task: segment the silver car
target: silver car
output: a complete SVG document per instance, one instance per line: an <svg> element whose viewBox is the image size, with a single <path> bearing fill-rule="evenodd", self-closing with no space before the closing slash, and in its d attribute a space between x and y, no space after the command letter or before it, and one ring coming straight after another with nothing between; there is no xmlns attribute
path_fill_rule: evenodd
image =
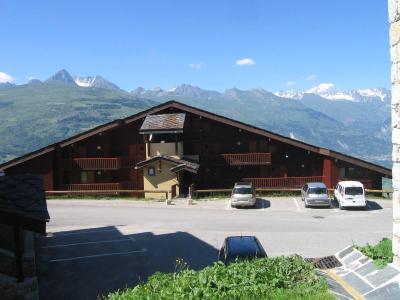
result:
<svg viewBox="0 0 400 300"><path fill-rule="evenodd" d="M331 205L331 201L328 195L327 188L325 184L321 182L309 182L311 183L306 183L303 187L301 191L301 195L303 202L304 200L305 207L314 206L329 206Z"/></svg>
<svg viewBox="0 0 400 300"><path fill-rule="evenodd" d="M232 191L231 200L231 206L234 207L240 206L245 207L254 207L256 204L256 197L255 190L252 185L251 183L235 183L234 187Z"/></svg>

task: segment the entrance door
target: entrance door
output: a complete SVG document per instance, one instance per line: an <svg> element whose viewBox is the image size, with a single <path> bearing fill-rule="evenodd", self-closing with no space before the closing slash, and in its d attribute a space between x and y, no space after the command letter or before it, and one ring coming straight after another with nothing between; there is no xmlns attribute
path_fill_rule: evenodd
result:
<svg viewBox="0 0 400 300"><path fill-rule="evenodd" d="M187 197L189 192L189 187L193 182L193 174L187 171L181 171L179 174L179 190L180 196Z"/></svg>

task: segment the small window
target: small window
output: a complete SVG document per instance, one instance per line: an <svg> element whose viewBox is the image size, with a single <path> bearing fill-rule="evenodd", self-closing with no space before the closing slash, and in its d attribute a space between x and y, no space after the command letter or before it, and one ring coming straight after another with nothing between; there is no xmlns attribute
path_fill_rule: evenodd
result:
<svg viewBox="0 0 400 300"><path fill-rule="evenodd" d="M348 195L354 196L359 195L363 195L364 193L364 191L362 187L346 187L345 190L345 194Z"/></svg>
<svg viewBox="0 0 400 300"><path fill-rule="evenodd" d="M148 170L148 176L155 176L156 175L155 172L155 168L153 167L149 167Z"/></svg>
<svg viewBox="0 0 400 300"><path fill-rule="evenodd" d="M313 187L315 188L311 188L308 190L308 194L315 194L319 195L323 194L327 194L327 190L325 188L317 187Z"/></svg>
<svg viewBox="0 0 400 300"><path fill-rule="evenodd" d="M81 183L87 183L88 179L87 172L81 172L80 176L81 174Z"/></svg>

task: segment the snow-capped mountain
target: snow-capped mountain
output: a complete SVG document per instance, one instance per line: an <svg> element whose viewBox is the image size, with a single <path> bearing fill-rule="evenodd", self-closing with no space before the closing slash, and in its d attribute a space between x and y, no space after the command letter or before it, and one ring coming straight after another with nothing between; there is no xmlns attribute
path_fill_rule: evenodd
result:
<svg viewBox="0 0 400 300"><path fill-rule="evenodd" d="M168 90L164 90L160 87L156 87L151 90L147 90L141 87L135 88L137 89L130 91L134 96L148 98L156 98L171 97L171 98L184 96L192 98L199 98L210 99L213 97L219 96L220 94L219 92L213 91L204 90L198 87L193 86L189 84L182 84Z"/></svg>
<svg viewBox="0 0 400 300"><path fill-rule="evenodd" d="M108 89L120 90L120 88L115 84L107 80L101 76L97 75L98 76L88 76L86 77L74 76L75 83L79 86L82 87L92 87Z"/></svg>
<svg viewBox="0 0 400 300"><path fill-rule="evenodd" d="M42 82L42 81L36 78L31 78L29 79L27 84L33 85L36 84L41 84Z"/></svg>
<svg viewBox="0 0 400 300"><path fill-rule="evenodd" d="M303 92L299 92L291 90L287 90L289 91L282 91L274 93L275 95L283 98L294 99L299 100L297 99L302 99L302 98L304 94Z"/></svg>
<svg viewBox="0 0 400 300"><path fill-rule="evenodd" d="M117 85L98 75L96 76L80 77L82 76L72 76L67 70L63 69L53 75L49 77L46 81L46 83L51 83L64 84L72 86L89 87L101 88L105 89L120 90L120 89Z"/></svg>
<svg viewBox="0 0 400 300"><path fill-rule="evenodd" d="M304 92L294 91L284 91L276 92L275 95L286 98L297 99L302 99L305 94L312 94L317 95L323 98L331 100L338 100L342 101L344 100L356 102L373 102L375 101L387 103L390 99L392 93L388 90L383 88L373 88L354 90L344 91L337 89L335 85L331 83L322 83Z"/></svg>

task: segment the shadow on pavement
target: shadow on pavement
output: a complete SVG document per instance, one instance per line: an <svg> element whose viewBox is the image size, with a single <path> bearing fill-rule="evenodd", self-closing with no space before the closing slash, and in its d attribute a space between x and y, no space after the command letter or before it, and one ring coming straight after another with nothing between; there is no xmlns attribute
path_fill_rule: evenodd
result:
<svg viewBox="0 0 400 300"><path fill-rule="evenodd" d="M240 209L265 209L269 208L271 204L270 201L262 198L256 198L256 205L252 207L244 206L235 206L235 208Z"/></svg>
<svg viewBox="0 0 400 300"><path fill-rule="evenodd" d="M38 271L40 299L95 299L100 295L105 295L116 290L134 286L143 281L156 272L174 272L177 258L183 259L192 268L197 270L205 267L217 260L218 250L194 236L185 232L179 232L156 235L151 232L146 232L128 235L124 235L115 226L107 226L98 228L61 232L50 236L38 238L36 242L36 259Z"/></svg>
<svg viewBox="0 0 400 300"><path fill-rule="evenodd" d="M381 205L374 201L368 200L367 205L367 210L369 211L376 210L380 210L384 208Z"/></svg>
<svg viewBox="0 0 400 300"><path fill-rule="evenodd" d="M368 200L367 201L367 207L365 208L350 207L346 207L345 210L349 210L353 211L360 210L372 211L379 210L383 209L381 205L374 201ZM339 205L337 200L332 200L331 203L332 208L339 208Z"/></svg>

